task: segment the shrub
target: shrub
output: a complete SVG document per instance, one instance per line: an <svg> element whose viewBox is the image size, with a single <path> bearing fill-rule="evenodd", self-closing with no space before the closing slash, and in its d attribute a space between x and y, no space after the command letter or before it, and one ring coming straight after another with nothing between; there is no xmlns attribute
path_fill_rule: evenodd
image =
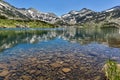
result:
<svg viewBox="0 0 120 80"><path fill-rule="evenodd" d="M120 80L120 70L119 66L116 61L110 60L109 59L106 63L106 64L104 68L105 74L108 79L109 80Z"/></svg>

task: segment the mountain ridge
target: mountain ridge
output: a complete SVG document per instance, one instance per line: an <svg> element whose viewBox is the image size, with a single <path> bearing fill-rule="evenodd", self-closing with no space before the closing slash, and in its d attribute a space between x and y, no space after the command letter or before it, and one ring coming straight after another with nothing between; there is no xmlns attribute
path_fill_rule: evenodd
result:
<svg viewBox="0 0 120 80"><path fill-rule="evenodd" d="M116 23L120 24L120 7L119 5L105 10L100 12L96 12L90 9L84 8L78 11L74 10L71 11L59 17L56 14L52 13L47 12L49 13L47 13L39 11L33 8L27 8L29 9L23 8L17 8L4 1L0 1L0 15L6 16L7 18L12 19L22 19L39 20L54 24L55 23L59 24L60 21L63 24L68 24L72 25L76 24L91 23L91 22L94 23L105 22L103 21L108 22L118 22Z"/></svg>

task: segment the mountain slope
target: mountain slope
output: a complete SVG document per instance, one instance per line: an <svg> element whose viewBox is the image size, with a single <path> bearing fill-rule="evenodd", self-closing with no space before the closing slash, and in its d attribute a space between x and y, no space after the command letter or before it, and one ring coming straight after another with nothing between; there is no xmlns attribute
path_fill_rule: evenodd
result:
<svg viewBox="0 0 120 80"><path fill-rule="evenodd" d="M56 14L50 13L48 13L40 12L32 8L27 9L23 8L17 8L4 1L0 1L0 12L1 14L0 15L3 15L9 18L10 19L26 19L39 20L51 23L57 22L56 21L60 18L55 15Z"/></svg>
<svg viewBox="0 0 120 80"><path fill-rule="evenodd" d="M40 12L34 9L34 8L31 8L27 9L19 9L17 10L26 16L31 19L40 20L47 22L52 23L56 22L59 18L53 13L48 13Z"/></svg>
<svg viewBox="0 0 120 80"><path fill-rule="evenodd" d="M8 17L10 19L27 19L27 16L26 16L18 11L17 8L16 8L8 3L1 0L0 3L0 15L2 15Z"/></svg>
<svg viewBox="0 0 120 80"><path fill-rule="evenodd" d="M83 8L82 10L78 11L70 11L70 12L66 14L61 17L63 22L66 22L68 24L75 24L90 23L90 22L94 23L105 22L103 21L108 22L114 22L120 24L120 6L115 6L117 7L114 7L110 9L104 10L106 11L99 12L95 12L89 9Z"/></svg>
<svg viewBox="0 0 120 80"><path fill-rule="evenodd" d="M66 14L61 17L63 21L68 23L71 24L76 24L85 22L92 19L94 16L95 15L97 14L93 11L89 9L83 8L82 10L78 11L71 11L67 14Z"/></svg>

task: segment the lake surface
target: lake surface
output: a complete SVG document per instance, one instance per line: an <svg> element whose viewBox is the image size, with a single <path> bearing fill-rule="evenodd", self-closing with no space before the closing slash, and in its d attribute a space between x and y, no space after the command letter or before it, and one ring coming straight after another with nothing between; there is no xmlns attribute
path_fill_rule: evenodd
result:
<svg viewBox="0 0 120 80"><path fill-rule="evenodd" d="M17 29L0 29L0 80L105 80L105 78L104 74L102 70L104 64L105 64L106 60L111 59L115 60L120 63L120 30L115 28L99 29L90 29L70 28L66 29L62 28L52 29L23 29L19 29L15 28Z"/></svg>

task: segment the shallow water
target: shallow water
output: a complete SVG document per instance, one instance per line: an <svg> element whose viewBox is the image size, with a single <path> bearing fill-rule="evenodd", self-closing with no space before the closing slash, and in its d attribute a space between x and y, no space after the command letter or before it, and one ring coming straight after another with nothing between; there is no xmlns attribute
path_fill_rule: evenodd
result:
<svg viewBox="0 0 120 80"><path fill-rule="evenodd" d="M0 29L0 59L0 80L52 80L105 80L105 77L103 71L102 73L102 68L105 63L105 61L109 59L113 59L119 62L120 60L120 30L115 28L103 29L85 29L73 28L65 29L61 28L57 29L34 29L30 28L32 29Z"/></svg>

